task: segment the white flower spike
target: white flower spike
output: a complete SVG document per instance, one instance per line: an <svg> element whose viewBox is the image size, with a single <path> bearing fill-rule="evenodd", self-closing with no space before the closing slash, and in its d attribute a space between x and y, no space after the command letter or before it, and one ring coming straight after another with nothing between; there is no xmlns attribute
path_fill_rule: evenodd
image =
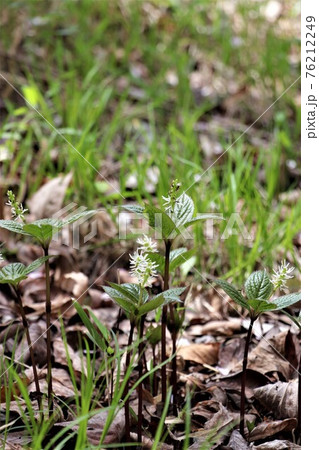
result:
<svg viewBox="0 0 319 450"><path fill-rule="evenodd" d="M20 219L23 221L25 220L24 215L28 210L29 209L24 209L22 204L20 204L16 201L15 196L11 190L8 190L7 194L8 198L6 205L11 207L11 211L12 217L15 221Z"/></svg>
<svg viewBox="0 0 319 450"><path fill-rule="evenodd" d="M130 255L130 268L131 266L130 274L138 279L137 281L142 287L151 286L152 279L156 274L156 269L158 266L156 263L151 261L143 252L136 251L133 255Z"/></svg>
<svg viewBox="0 0 319 450"><path fill-rule="evenodd" d="M143 237L144 238L138 238L137 240L137 244L139 244L138 250L141 250L141 252L149 253L153 253L158 252L157 247L157 243L150 238L144 234Z"/></svg>
<svg viewBox="0 0 319 450"><path fill-rule="evenodd" d="M284 259L277 271L275 270L273 271L274 273L272 277L271 281L274 286L274 290L281 289L279 290L285 291L287 288L286 282L294 277L295 276L291 275L295 268L288 263Z"/></svg>

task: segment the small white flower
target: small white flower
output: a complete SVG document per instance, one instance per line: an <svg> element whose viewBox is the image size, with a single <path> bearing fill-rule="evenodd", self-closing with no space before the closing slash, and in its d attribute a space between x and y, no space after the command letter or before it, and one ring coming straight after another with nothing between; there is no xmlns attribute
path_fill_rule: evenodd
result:
<svg viewBox="0 0 319 450"><path fill-rule="evenodd" d="M277 271L275 269L271 280L271 281L274 286L274 290L280 289L281 290L285 291L287 288L286 281L294 277L294 276L290 274L293 272L295 268L288 263L284 259Z"/></svg>
<svg viewBox="0 0 319 450"><path fill-rule="evenodd" d="M144 234L143 237L144 238L138 238L136 242L141 246L137 248L140 250L147 253L158 252L157 247L157 243L150 238Z"/></svg>
<svg viewBox="0 0 319 450"><path fill-rule="evenodd" d="M150 286L153 278L156 274L156 268L159 266L154 262L153 262L145 255L144 255L142 251L135 251L133 255L130 255L130 269L131 267L130 274L137 278L137 283L144 287Z"/></svg>
<svg viewBox="0 0 319 450"><path fill-rule="evenodd" d="M24 213L28 211L28 209L24 209L22 204L20 202L20 204L16 201L15 196L12 191L9 190L7 193L8 199L6 205L11 207L11 211L12 217L15 220L22 219L20 220L24 221Z"/></svg>

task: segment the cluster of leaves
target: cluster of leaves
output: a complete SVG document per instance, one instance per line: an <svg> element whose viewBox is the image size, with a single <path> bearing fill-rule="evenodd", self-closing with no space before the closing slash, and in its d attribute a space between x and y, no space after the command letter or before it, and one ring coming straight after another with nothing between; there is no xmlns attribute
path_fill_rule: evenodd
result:
<svg viewBox="0 0 319 450"><path fill-rule="evenodd" d="M223 280L216 280L215 283L221 287L229 296L232 300L242 307L248 310L250 317L256 320L262 312L276 311L281 310L290 306L299 301L301 297L301 293L293 293L275 298L271 298L274 292L274 287L268 274L265 270L254 272L249 276L244 285L244 290L246 295L246 299L239 290L231 284Z"/></svg>
<svg viewBox="0 0 319 450"><path fill-rule="evenodd" d="M176 288L170 289L150 298L149 294L146 289L139 285L132 283L126 283L121 285L109 282L109 286L103 286L103 288L108 295L125 311L129 320L134 322L148 313L157 309L158 308L171 302L180 302L180 296L184 290L184 288Z"/></svg>

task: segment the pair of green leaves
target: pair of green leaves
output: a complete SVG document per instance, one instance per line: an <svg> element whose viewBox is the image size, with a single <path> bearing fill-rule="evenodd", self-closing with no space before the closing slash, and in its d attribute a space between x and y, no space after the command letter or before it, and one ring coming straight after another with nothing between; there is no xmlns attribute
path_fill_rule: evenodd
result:
<svg viewBox="0 0 319 450"><path fill-rule="evenodd" d="M91 210L92 211L83 211L65 219L57 219L47 218L38 220L32 223L21 223L11 220L0 220L0 227L16 233L29 236L34 238L40 243L43 248L48 248L49 245L54 235L61 230L64 226L69 225L73 223L81 218L92 215L96 212Z"/></svg>
<svg viewBox="0 0 319 450"><path fill-rule="evenodd" d="M269 302L270 297L273 293L273 286L266 271L256 271L251 274L246 281L244 287L246 295L246 298L231 284L223 280L215 280L215 283L221 287L229 296L235 302L249 311L251 317L255 318L262 313L266 311L272 311L281 310L299 301L301 297L301 293L293 293L273 299Z"/></svg>
<svg viewBox="0 0 319 450"><path fill-rule="evenodd" d="M21 263L12 263L5 266L0 270L0 284L9 284L17 288L19 284L22 280L26 279L29 274L40 267L49 257L45 256L33 261L30 265L26 266Z"/></svg>
<svg viewBox="0 0 319 450"><path fill-rule="evenodd" d="M151 227L157 231L165 240L172 240L183 232L187 228L195 223L212 218L218 219L222 218L216 214L202 214L194 217L195 211L193 200L184 192L177 200L175 204L174 209L171 213L166 212L164 207L158 208L150 204L145 204L144 207L135 205L127 205L123 207L129 211L144 216L148 221Z"/></svg>
<svg viewBox="0 0 319 450"><path fill-rule="evenodd" d="M150 299L147 290L139 285L131 283L119 284L109 282L110 286L103 286L103 288L108 295L125 311L130 320L136 320L150 312L162 306L172 302L179 302L180 300L179 296L181 295L185 288L175 288L167 290Z"/></svg>

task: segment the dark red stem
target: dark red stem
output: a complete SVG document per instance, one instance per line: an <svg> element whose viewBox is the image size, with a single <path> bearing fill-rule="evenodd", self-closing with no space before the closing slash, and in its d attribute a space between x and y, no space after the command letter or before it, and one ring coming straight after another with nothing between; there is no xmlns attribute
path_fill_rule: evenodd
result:
<svg viewBox="0 0 319 450"><path fill-rule="evenodd" d="M142 426L143 416L142 412L143 412L142 408L143 404L143 396L142 383L140 382L138 386L138 442L142 444ZM142 341L143 335L144 324L145 316L142 316L139 325L139 344L138 348L139 356L139 361L138 365L139 373L139 379L141 379L143 375L143 361L142 357L144 348L144 345Z"/></svg>
<svg viewBox="0 0 319 450"><path fill-rule="evenodd" d="M167 304L163 308L162 314L161 335L161 362L164 363L166 359L166 338L167 316ZM165 258L164 281L164 291L169 289L169 264L170 252L172 243L170 239L165 242ZM162 401L164 404L166 399L167 393L167 381L166 366L167 365L163 364L161 369L162 387Z"/></svg>
<svg viewBox="0 0 319 450"><path fill-rule="evenodd" d="M251 337L253 326L255 320L256 319L251 317L251 319L249 327L246 338L244 353L243 360L243 365L241 383L241 391L240 414L240 432L243 437L244 437L245 418L245 397L246 377L247 371L248 353Z"/></svg>
<svg viewBox="0 0 319 450"><path fill-rule="evenodd" d="M46 330L47 352L47 374L48 396L48 404L49 416L51 415L52 411L53 394L52 381L52 363L51 340L51 309L50 286L49 262L48 258L45 262L46 286ZM44 255L48 257L48 246L43 247Z"/></svg>
<svg viewBox="0 0 319 450"><path fill-rule="evenodd" d="M42 409L41 400L41 394L38 376L36 366L33 348L30 335L28 321L24 310L20 293L18 287L14 288L18 302L20 312L22 320L23 325L25 330L27 341L30 353L31 361L36 389L37 403L38 401L39 411L43 410Z"/></svg>
<svg viewBox="0 0 319 450"><path fill-rule="evenodd" d="M130 442L130 420L129 403L129 399L127 399L124 406L125 414L125 430L126 442ZM132 346L134 328L134 324L135 323L131 322L130 332L128 342L128 347L126 355L126 364L125 362L126 371L128 371L130 363L130 360L131 350L128 349ZM123 397L124 399L127 395L129 390L129 378L125 384L125 385L123 393Z"/></svg>

